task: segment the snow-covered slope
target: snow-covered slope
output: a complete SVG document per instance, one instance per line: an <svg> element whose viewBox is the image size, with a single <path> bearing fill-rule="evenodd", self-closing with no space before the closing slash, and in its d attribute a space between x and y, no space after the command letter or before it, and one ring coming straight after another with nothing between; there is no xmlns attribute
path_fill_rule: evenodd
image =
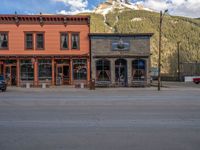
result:
<svg viewBox="0 0 200 150"><path fill-rule="evenodd" d="M94 13L99 14L105 15L114 10L115 9L121 9L128 8L134 10L141 10L152 11L151 9L143 7L142 5L130 3L128 0L107 0L106 2L102 3L98 6L96 8L94 11Z"/></svg>

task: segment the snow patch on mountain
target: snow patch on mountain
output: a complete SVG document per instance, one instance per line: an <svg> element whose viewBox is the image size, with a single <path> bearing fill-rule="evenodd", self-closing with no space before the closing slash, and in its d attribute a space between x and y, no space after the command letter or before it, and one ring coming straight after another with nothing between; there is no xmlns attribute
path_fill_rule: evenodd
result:
<svg viewBox="0 0 200 150"><path fill-rule="evenodd" d="M98 6L96 8L94 11L94 13L99 14L105 15L109 13L110 12L114 11L116 9L122 10L126 8L128 8L134 10L139 10L154 11L148 8L145 8L143 5L135 3L136 4L132 3L131 3L127 0L107 0L106 2L102 3Z"/></svg>
<svg viewBox="0 0 200 150"><path fill-rule="evenodd" d="M130 22L136 22L144 20L141 18L134 18L130 20L132 21Z"/></svg>

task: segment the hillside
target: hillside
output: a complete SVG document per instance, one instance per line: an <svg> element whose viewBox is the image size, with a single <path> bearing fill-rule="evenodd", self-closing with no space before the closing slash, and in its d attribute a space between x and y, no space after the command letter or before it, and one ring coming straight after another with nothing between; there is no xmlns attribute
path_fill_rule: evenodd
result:
<svg viewBox="0 0 200 150"><path fill-rule="evenodd" d="M181 40L180 56L181 62L191 62L200 61L200 19L192 19L188 18L165 15L163 23L162 52L162 72L165 73L176 74L177 68L177 42ZM91 17L91 32L96 33L102 32L105 33L143 33L150 32L154 33L151 43L152 62L152 66L155 67L157 66L158 51L159 19L159 13L154 12L150 11L140 10L134 10L126 8L124 9L116 9L108 13L103 15L94 13L88 13Z"/></svg>

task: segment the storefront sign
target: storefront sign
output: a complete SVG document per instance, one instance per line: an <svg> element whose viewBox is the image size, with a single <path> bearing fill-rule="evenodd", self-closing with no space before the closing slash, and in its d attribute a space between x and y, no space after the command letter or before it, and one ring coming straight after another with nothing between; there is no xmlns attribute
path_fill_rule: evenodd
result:
<svg viewBox="0 0 200 150"><path fill-rule="evenodd" d="M118 41L116 41L112 42L112 50L115 51L128 51L130 48L130 42L124 41L121 39Z"/></svg>

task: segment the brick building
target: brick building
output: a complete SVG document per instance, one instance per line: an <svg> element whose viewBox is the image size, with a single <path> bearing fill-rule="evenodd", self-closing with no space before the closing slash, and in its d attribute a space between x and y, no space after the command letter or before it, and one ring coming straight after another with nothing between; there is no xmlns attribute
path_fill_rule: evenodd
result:
<svg viewBox="0 0 200 150"><path fill-rule="evenodd" d="M150 39L153 34L152 33L138 34L98 34L90 34L91 46L91 58L92 78L96 80L96 85L99 86L141 86L139 85L145 86L150 83Z"/></svg>
<svg viewBox="0 0 200 150"><path fill-rule="evenodd" d="M0 15L0 74L3 74L7 80L8 85L15 85L19 86L28 83L35 86L39 86L43 83L47 83L50 85L60 85L75 84L80 82L86 84L90 79L89 66L90 68L89 53L89 39L88 35L90 31L89 26L90 20L88 16L76 16L54 15L44 15Z"/></svg>

